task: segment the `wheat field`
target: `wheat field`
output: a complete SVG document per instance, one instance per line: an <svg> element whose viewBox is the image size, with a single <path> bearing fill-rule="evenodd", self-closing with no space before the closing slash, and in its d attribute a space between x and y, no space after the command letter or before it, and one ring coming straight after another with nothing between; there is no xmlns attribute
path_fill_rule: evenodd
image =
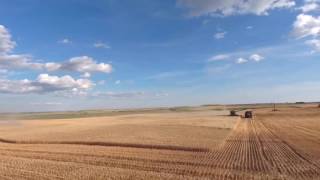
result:
<svg viewBox="0 0 320 180"><path fill-rule="evenodd" d="M0 179L245 179L317 179L320 175L320 109L311 104L304 106L282 106L274 113L270 107L244 107L254 109L255 117L251 120L228 116L229 111L212 109L207 106L166 111L124 113L114 114L110 116L87 117L68 119L6 119L0 120ZM239 110L239 114L244 112Z"/></svg>

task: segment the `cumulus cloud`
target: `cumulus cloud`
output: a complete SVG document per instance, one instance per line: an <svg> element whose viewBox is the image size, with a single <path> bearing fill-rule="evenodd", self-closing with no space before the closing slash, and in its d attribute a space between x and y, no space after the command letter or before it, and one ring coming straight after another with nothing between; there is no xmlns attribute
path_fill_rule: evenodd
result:
<svg viewBox="0 0 320 180"><path fill-rule="evenodd" d="M92 82L86 79L80 79L76 80L71 77L72 76L66 75L61 77L55 76L51 76L47 74L40 74L37 79L37 82L40 84L48 86L46 87L51 87L51 89L55 89L59 90L60 89L72 88L89 89L91 86L92 88Z"/></svg>
<svg viewBox="0 0 320 180"><path fill-rule="evenodd" d="M249 59L254 61L259 62L264 59L264 57L258 54L252 54L249 58Z"/></svg>
<svg viewBox="0 0 320 180"><path fill-rule="evenodd" d="M0 68L13 69L25 69L40 70L43 68L43 64L35 62L32 61L32 57L28 55L9 54L0 54Z"/></svg>
<svg viewBox="0 0 320 180"><path fill-rule="evenodd" d="M27 93L34 92L38 90L38 87L34 86L32 86L32 83L28 80L27 79L23 80L19 80L13 81L4 79L0 79L0 92L3 93Z"/></svg>
<svg viewBox="0 0 320 180"><path fill-rule="evenodd" d="M84 79L75 79L68 75L62 76L61 77L55 76L51 76L47 74L40 74L37 78L36 80L32 81L27 79L21 80L14 80L0 79L0 93L24 94L29 93L46 93L60 91L66 91L83 90L87 90L94 86L94 85L90 80Z"/></svg>
<svg viewBox="0 0 320 180"><path fill-rule="evenodd" d="M55 66L59 68L55 69L56 70L65 70L70 71L83 72L83 73L90 72L88 73L94 72L111 73L112 69L112 67L110 64L102 63L97 63L93 58L86 56L81 56L77 57L74 57L65 62L61 63L62 64Z"/></svg>
<svg viewBox="0 0 320 180"><path fill-rule="evenodd" d="M69 60L59 63L54 62L42 63L35 62L33 61L31 56L27 55L7 54L4 54L0 55L0 68L13 69L22 69L41 70L45 70L50 72L55 71L68 71L84 73L91 73L96 72L107 73L111 73L112 69L112 65L105 63L97 63L93 58L86 56L74 57L69 59Z"/></svg>
<svg viewBox="0 0 320 180"><path fill-rule="evenodd" d="M199 16L216 15L227 16L241 14L267 15L269 10L284 8L289 8L295 6L295 0L177 0L177 5L190 9L189 15L194 17Z"/></svg>
<svg viewBox="0 0 320 180"><path fill-rule="evenodd" d="M302 11L304 13L315 11L320 9L319 2L318 0L305 0L305 4L299 8L298 9Z"/></svg>
<svg viewBox="0 0 320 180"><path fill-rule="evenodd" d="M214 38L217 39L224 39L226 34L228 33L226 32L219 32L215 34L214 33Z"/></svg>
<svg viewBox="0 0 320 180"><path fill-rule="evenodd" d="M36 62L30 55L20 54L14 54L10 53L14 48L17 44L11 40L11 35L7 29L4 26L0 25L0 69L23 69L49 71L49 72L62 70L65 71L70 71L82 73L92 73L96 72L107 73L111 73L112 69L112 65L105 63L100 63L96 62L93 58L86 56L73 57L66 61L60 62L50 62L44 63ZM65 43L71 43L70 39L64 39L60 42Z"/></svg>
<svg viewBox="0 0 320 180"><path fill-rule="evenodd" d="M112 67L110 64L102 63L97 63L93 58L86 56L78 56L80 57L75 57L71 58L67 61L60 63L49 62L44 64L44 68L49 71L60 71L58 70L66 71L70 71L84 73L91 73L96 72L107 73L111 73L112 69Z"/></svg>
<svg viewBox="0 0 320 180"><path fill-rule="evenodd" d="M305 41L306 44L311 46L316 51L320 51L320 42L319 38L320 34L320 16L317 17L315 16L304 14L299 14L296 19L293 25L293 35L299 39L303 39L304 38L309 39Z"/></svg>
<svg viewBox="0 0 320 180"><path fill-rule="evenodd" d="M209 61L207 62L211 62L225 60L229 58L230 58L230 56L226 54L221 54L213 56L207 60Z"/></svg>
<svg viewBox="0 0 320 180"><path fill-rule="evenodd" d="M104 63L97 63L93 58L86 56L82 56L70 58L69 60L59 63L54 62L42 63L35 62L33 61L31 56L27 55L7 54L3 54L1 55L0 56L0 68L13 69L22 69L41 70L45 70L50 72L55 71L68 71L84 73L92 73L96 72L105 73L111 73L112 71L112 67L110 64Z"/></svg>
<svg viewBox="0 0 320 180"><path fill-rule="evenodd" d="M61 64L52 62L49 62L44 64L44 68L49 71L56 71L60 69L61 68Z"/></svg>
<svg viewBox="0 0 320 180"><path fill-rule="evenodd" d="M11 35L4 25L0 25L0 93L18 94L39 93L39 94L46 93L53 93L59 95L72 96L87 95L87 93L95 84L88 79L91 77L91 73L101 72L102 73L111 73L112 69L112 65L105 63L99 63L92 58L87 56L83 56L73 57L65 61L57 62L49 62L35 61L31 55L25 54L16 54L12 53L17 44L11 39ZM44 72L65 71L81 73L83 78L75 79L69 75L61 76L55 76L44 73L41 74L34 80L25 79L21 80L10 80L5 76L9 70L17 70L15 69L30 70L35 70ZM60 43L71 43L70 39L62 39Z"/></svg>
<svg viewBox="0 0 320 180"><path fill-rule="evenodd" d="M15 42L11 40L11 35L7 29L2 25L0 25L0 54L7 53L11 51L16 45L16 43Z"/></svg>
<svg viewBox="0 0 320 180"><path fill-rule="evenodd" d="M315 17L311 15L303 14L299 14L296 19L293 25L294 30L293 31L294 35L298 38L304 38L309 36L312 37L316 37L320 35L320 17Z"/></svg>
<svg viewBox="0 0 320 180"><path fill-rule="evenodd" d="M107 44L99 42L95 43L94 42L94 47L97 48L103 48L107 49L112 48Z"/></svg>

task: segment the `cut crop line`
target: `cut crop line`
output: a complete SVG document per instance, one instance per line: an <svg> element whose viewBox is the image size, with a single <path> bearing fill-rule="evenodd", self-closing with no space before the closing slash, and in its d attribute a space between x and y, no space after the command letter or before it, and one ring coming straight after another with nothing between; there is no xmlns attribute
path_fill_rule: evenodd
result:
<svg viewBox="0 0 320 180"><path fill-rule="evenodd" d="M186 147L184 146L164 145L157 145L143 144L127 143L107 142L97 142L91 141L93 142L83 141L21 141L11 140L0 138L0 142L4 143L15 144L29 144L38 145L43 144L64 145L78 145L97 146L118 147L136 148L149 149L165 150L180 151L201 152L208 152L211 150L207 148Z"/></svg>

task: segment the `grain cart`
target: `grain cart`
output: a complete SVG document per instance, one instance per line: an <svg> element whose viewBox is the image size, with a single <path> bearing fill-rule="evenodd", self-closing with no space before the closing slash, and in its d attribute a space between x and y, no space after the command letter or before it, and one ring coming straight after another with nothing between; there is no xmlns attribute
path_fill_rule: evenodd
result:
<svg viewBox="0 0 320 180"><path fill-rule="evenodd" d="M244 117L245 118L247 118L250 119L248 118L252 119L253 117L253 112L251 111L246 111Z"/></svg>

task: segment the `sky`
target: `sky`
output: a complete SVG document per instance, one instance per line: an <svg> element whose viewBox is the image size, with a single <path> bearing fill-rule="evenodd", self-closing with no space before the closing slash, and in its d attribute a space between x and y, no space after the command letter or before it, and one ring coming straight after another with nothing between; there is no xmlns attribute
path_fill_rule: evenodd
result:
<svg viewBox="0 0 320 180"><path fill-rule="evenodd" d="M198 105L205 104L260 103L307 101L320 101L320 0L151 0L45 0L0 0L0 112L81 110L86 109L131 108Z"/></svg>

